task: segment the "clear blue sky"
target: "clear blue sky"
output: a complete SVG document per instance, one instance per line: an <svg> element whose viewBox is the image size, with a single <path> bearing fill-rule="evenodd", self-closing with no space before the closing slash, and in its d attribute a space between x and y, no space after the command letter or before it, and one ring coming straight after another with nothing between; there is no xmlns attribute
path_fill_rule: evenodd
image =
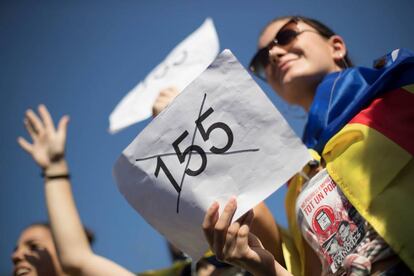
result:
<svg viewBox="0 0 414 276"><path fill-rule="evenodd" d="M7 275L12 267L9 255L20 232L29 223L47 219L40 171L16 143L17 136L26 135L22 121L26 109L45 102L55 119L65 114L71 115L67 149L67 157L72 175L74 195L84 223L96 232L97 240L94 248L97 253L113 260L133 271L139 271L167 266L170 262L163 239L130 207L118 191L112 176L112 166L121 152L150 120L137 124L115 135L108 134L108 116L120 99L157 64L161 61L172 48L201 24L206 17L213 17L223 49L229 47L245 67L255 51L258 34L266 22L277 16L291 14L301 14L317 18L328 24L346 40L351 57L356 64L369 66L373 59L395 48L402 47L414 50L413 21L414 1L354 1L278 1L262 0L252 1L220 0L198 1L191 0L171 1L152 0L148 1L127 0L119 1L4 1L0 2L0 120L1 124L0 147L1 188L0 199L0 275ZM283 105L264 83L260 84L275 104L285 115L297 133L301 133L304 120L303 114L296 109ZM277 219L284 225L283 202L283 190L275 195L268 202Z"/></svg>

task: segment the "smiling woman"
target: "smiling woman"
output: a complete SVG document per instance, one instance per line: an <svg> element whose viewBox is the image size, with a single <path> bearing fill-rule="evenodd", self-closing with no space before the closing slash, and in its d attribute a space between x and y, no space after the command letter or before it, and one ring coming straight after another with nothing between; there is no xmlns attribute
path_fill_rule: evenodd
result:
<svg viewBox="0 0 414 276"><path fill-rule="evenodd" d="M317 87L326 74L342 70L350 63L347 57L347 49L342 38L327 27L315 20L302 17L295 17L291 18L287 18L280 18L270 23L264 30L259 40L259 47L267 50L267 64L271 63L272 66L263 65L264 69L269 85L285 100L291 104L298 104L308 111ZM276 30L279 30L276 35Z"/></svg>
<svg viewBox="0 0 414 276"><path fill-rule="evenodd" d="M39 224L34 224L25 229L18 240L16 247L11 256L14 265L13 274L15 276L28 276L47 275L56 276L65 275L59 262L50 230L45 225Z"/></svg>
<svg viewBox="0 0 414 276"><path fill-rule="evenodd" d="M13 275L18 276L26 276L47 275L54 276L65 275L58 258L49 223L33 223L23 230L12 253L11 258L14 265L13 271ZM85 228L85 233L90 244L93 244L94 236L92 232Z"/></svg>
<svg viewBox="0 0 414 276"><path fill-rule="evenodd" d="M237 208L236 199L231 199L219 215L217 201L208 210L203 223L206 238L217 257L222 260L244 268L255 275L346 275L369 275L377 272L383 275L411 275L414 268L412 233L414 226L412 215L405 207L413 201L414 164L413 160L414 148L408 139L413 136L414 113L412 107L414 103L414 54L407 50L397 49L381 58L374 68L348 68L351 64L347 56L347 48L343 39L319 21L301 16L290 16L275 19L266 26L259 39L259 50L250 63L251 71L266 81L278 95L288 103L299 105L309 113L303 139L315 159L289 181L286 203L286 209L289 225L289 233L279 230L276 259L264 248L260 239L251 232L251 211L240 219L232 223L232 218Z"/></svg>

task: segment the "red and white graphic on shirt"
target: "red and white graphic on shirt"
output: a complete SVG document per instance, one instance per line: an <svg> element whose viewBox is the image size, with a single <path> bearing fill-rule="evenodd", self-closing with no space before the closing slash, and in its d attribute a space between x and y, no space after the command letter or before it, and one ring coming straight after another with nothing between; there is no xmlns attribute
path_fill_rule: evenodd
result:
<svg viewBox="0 0 414 276"><path fill-rule="evenodd" d="M363 227L358 228L356 218L350 218L351 209L354 209L347 199L340 193L336 184L325 171L318 176L311 180L309 184L303 189L296 205L310 229L306 230L309 232L307 236L312 239L311 247L318 247L314 249L321 254L328 264L334 274L342 265L344 258L354 250L363 236ZM298 222L302 224L303 220Z"/></svg>
<svg viewBox="0 0 414 276"><path fill-rule="evenodd" d="M314 214L312 221L312 226L315 232L320 235L326 235L326 233L331 233L334 228L335 228L336 224L334 212L332 208L328 206L320 206Z"/></svg>

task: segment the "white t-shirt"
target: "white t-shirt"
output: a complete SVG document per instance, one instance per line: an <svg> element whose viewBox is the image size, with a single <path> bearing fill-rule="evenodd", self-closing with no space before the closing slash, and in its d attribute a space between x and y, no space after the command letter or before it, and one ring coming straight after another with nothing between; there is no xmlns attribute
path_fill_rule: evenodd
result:
<svg viewBox="0 0 414 276"><path fill-rule="evenodd" d="M325 169L317 174L303 186L302 190L297 199L296 204L296 212L298 224L305 239L315 251L318 255L322 263L323 275L340 275L345 274L366 275L370 273L372 263L389 256L395 254L382 239L363 218L356 210L343 194L339 188L329 175Z"/></svg>

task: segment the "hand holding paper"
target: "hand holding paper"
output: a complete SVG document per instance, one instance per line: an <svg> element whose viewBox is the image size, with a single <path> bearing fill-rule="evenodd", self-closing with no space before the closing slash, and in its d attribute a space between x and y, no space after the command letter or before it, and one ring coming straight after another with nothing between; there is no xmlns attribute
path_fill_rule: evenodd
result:
<svg viewBox="0 0 414 276"><path fill-rule="evenodd" d="M168 88L161 90L158 97L156 99L152 108L153 112L153 117L157 116L158 114L168 106L179 93L178 89L175 87L168 87Z"/></svg>
<svg viewBox="0 0 414 276"><path fill-rule="evenodd" d="M204 239L201 227L205 212L214 201L218 201L222 207L232 195L237 197L238 207L233 219L236 219L270 195L305 165L310 159L308 151L254 81L239 63L229 50L224 50L207 69L183 91L165 111L159 114L135 139L123 152L114 167L114 174L121 192L132 206L155 228L171 242L195 259L200 258L209 246Z"/></svg>
<svg viewBox="0 0 414 276"><path fill-rule="evenodd" d="M113 133L140 121L147 119L152 115L152 107L160 91L168 87L175 86L180 92L201 73L205 70L208 65L212 62L219 52L219 43L213 22L210 18L207 18L203 24L194 32L172 50L170 54L146 76L147 77L125 96L110 115L109 120L110 122L109 131Z"/></svg>
<svg viewBox="0 0 414 276"><path fill-rule="evenodd" d="M203 223L203 230L210 247L215 254L217 259L243 268L255 275L280 275L284 272L282 266L277 263L271 253L265 249L258 237L251 233L251 228L254 214L252 209L236 221L232 223L232 219L237 207L237 202L235 198L231 198L223 209L221 215L218 214L219 206L217 202L214 202L207 211ZM280 271L281 273L276 273L276 270Z"/></svg>

